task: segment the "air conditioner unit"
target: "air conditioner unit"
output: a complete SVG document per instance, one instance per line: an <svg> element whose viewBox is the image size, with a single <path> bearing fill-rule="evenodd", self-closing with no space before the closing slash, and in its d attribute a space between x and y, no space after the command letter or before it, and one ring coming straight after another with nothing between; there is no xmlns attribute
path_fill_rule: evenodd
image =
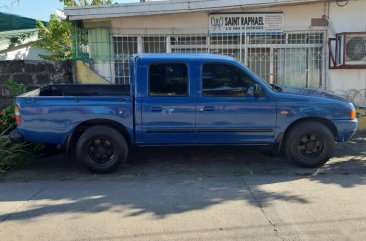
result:
<svg viewBox="0 0 366 241"><path fill-rule="evenodd" d="M341 33L336 35L336 67L366 67L366 32L347 32Z"/></svg>

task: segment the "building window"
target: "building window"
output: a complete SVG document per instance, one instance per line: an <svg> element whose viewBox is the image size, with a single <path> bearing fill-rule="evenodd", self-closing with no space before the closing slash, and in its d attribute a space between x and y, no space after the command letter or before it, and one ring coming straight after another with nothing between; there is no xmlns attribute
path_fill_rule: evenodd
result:
<svg viewBox="0 0 366 241"><path fill-rule="evenodd" d="M149 64L149 96L188 96L188 70L186 65L182 63L158 63L154 64Z"/></svg>
<svg viewBox="0 0 366 241"><path fill-rule="evenodd" d="M249 96L253 95L254 87L256 83L250 76L241 69L237 67L228 64L218 63L209 63L203 65L202 76L202 84L203 88L202 95L205 96Z"/></svg>
<svg viewBox="0 0 366 241"><path fill-rule="evenodd" d="M134 54L137 53L137 37L113 37L114 51L115 56L114 69L114 75L115 83L118 84L128 84L129 82L129 57Z"/></svg>
<svg viewBox="0 0 366 241"><path fill-rule="evenodd" d="M146 53L165 53L166 51L166 37L156 36L145 36L147 37L143 37L143 41L144 45L143 52Z"/></svg>
<svg viewBox="0 0 366 241"><path fill-rule="evenodd" d="M313 87L318 88L324 86L326 55L325 43L326 32L321 30L288 31L280 34L227 34L213 35L209 33L168 33L164 33L159 29L153 34L147 34L141 33L133 35L113 36L115 61L111 66L113 77L115 83L126 84L129 82L129 58L132 54L141 53L162 53L166 52L179 53L208 53L228 55L238 59L242 63L247 66L263 79L271 83L275 83L303 87Z"/></svg>
<svg viewBox="0 0 366 241"><path fill-rule="evenodd" d="M188 34L184 35L175 35L171 36L170 40L171 44L171 51L174 53L207 53L208 51L207 37L205 36L192 34Z"/></svg>

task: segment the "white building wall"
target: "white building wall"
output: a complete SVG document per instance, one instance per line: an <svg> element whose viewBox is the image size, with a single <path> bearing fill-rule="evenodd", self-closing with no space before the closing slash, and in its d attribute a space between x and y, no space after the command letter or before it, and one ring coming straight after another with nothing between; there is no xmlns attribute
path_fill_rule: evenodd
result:
<svg viewBox="0 0 366 241"><path fill-rule="evenodd" d="M359 0L357 1L350 1L347 5L343 7L338 7L335 2L330 4L329 13L329 17L331 21L332 28L334 29L335 33L348 32L366 32L366 0ZM352 90L359 90L366 89L366 69L330 69L329 72L329 81L328 88L335 91L340 92ZM330 33L331 37L334 37L334 33Z"/></svg>
<svg viewBox="0 0 366 241"><path fill-rule="evenodd" d="M118 31L118 33L122 32L131 33L130 29L146 29L147 32L150 29L187 29L208 30L208 12L193 12L191 13L168 14L166 15L142 16L135 17L117 18L111 20L112 26L112 31Z"/></svg>
<svg viewBox="0 0 366 241"><path fill-rule="evenodd" d="M183 13L159 15L116 18L111 19L112 29L119 29L123 31L128 31L128 29L139 29L144 28L149 29L154 28L187 29L204 29L208 30L208 20L209 12L193 12L191 13ZM221 12L241 12L250 11L254 12L273 11L283 11L285 19L285 28L290 29L309 29L311 18L321 18L324 13L324 4L312 4L308 5L302 5L270 8L250 9L236 9L224 10Z"/></svg>
<svg viewBox="0 0 366 241"><path fill-rule="evenodd" d="M351 0L346 6L342 7L337 6L335 2L331 3L329 9L329 17L331 20L334 29L336 33L343 32L362 32L366 31L366 20L365 16L366 10L366 0Z"/></svg>
<svg viewBox="0 0 366 241"><path fill-rule="evenodd" d="M332 26L328 32L330 37L334 37L334 33L345 32L353 32L351 31L361 32L366 31L366 20L365 16L366 6L366 0L350 0L346 6L342 7L337 6L335 2L329 3L329 6L325 3L310 4L278 7L254 9L236 9L224 10L229 12L238 11L283 11L285 19L285 28L291 30L302 30L311 29L311 18L322 18L323 15L327 15L331 21ZM208 30L208 18L209 12L202 12L182 13L161 15L115 18L110 19L112 30L112 34L135 33L139 33L143 32L148 33L158 28L165 29L171 29L166 31L171 31L178 32L178 29L190 29L191 33L195 28L199 32L203 30ZM327 89L335 91L341 90L345 91L353 89L361 90L366 88L366 69L342 69L332 70L328 70ZM85 21L89 23L94 21Z"/></svg>
<svg viewBox="0 0 366 241"><path fill-rule="evenodd" d="M44 60L39 57L40 53L41 55L45 55L49 54L48 51L39 48L31 45L29 44L25 44L27 45L23 45L3 51L0 52L0 60Z"/></svg>

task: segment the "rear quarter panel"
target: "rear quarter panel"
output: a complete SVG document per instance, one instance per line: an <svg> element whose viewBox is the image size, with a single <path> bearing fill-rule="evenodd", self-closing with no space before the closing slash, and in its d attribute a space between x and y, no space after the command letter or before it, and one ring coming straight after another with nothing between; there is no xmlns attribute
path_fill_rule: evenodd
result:
<svg viewBox="0 0 366 241"><path fill-rule="evenodd" d="M67 137L80 124L86 121L96 119L104 119L116 121L125 127L129 133L132 142L133 139L132 97L117 97L112 97L27 97L18 97L15 103L20 107L21 117L21 124L17 129L18 131L25 140L33 142L40 142L58 144L64 144Z"/></svg>

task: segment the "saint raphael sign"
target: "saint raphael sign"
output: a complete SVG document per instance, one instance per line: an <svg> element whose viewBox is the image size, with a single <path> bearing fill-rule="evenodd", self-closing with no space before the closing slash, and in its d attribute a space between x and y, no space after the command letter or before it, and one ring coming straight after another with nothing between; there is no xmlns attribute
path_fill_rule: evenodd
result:
<svg viewBox="0 0 366 241"><path fill-rule="evenodd" d="M282 12L240 12L230 13L222 12L220 13L211 13L209 16L209 30L211 34L230 33L247 33L251 34L264 33L282 33L284 30L284 17Z"/></svg>

